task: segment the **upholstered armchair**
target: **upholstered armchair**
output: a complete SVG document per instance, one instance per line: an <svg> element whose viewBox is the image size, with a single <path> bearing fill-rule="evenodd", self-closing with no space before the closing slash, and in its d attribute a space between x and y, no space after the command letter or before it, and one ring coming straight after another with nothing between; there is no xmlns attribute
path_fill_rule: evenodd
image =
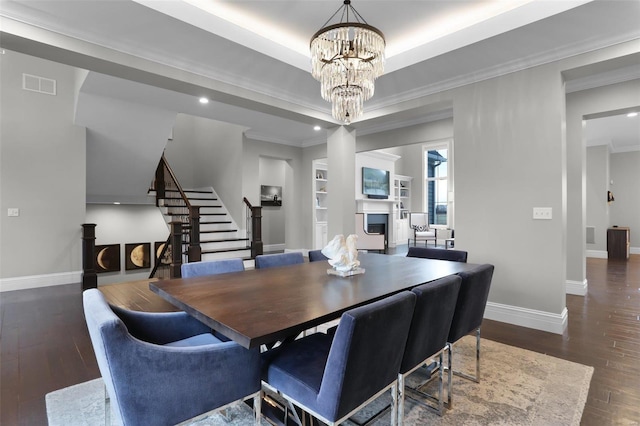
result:
<svg viewBox="0 0 640 426"><path fill-rule="evenodd" d="M222 342L215 337L206 326L184 312L160 313L148 313L131 311L109 305L98 288L84 291L83 300L85 317L100 371L105 384L115 414L122 425L173 425L218 408L222 408L233 402L253 397L256 421L259 425L261 402L260 359L258 350L248 350L233 342Z"/></svg>
<svg viewBox="0 0 640 426"><path fill-rule="evenodd" d="M411 212L409 215L409 225L413 232L413 241L414 247L417 243L417 241L425 241L425 246L428 241L434 241L434 247L437 243L436 230L431 228L429 224L429 217L428 213L417 213ZM411 239L410 238L407 245L411 245Z"/></svg>

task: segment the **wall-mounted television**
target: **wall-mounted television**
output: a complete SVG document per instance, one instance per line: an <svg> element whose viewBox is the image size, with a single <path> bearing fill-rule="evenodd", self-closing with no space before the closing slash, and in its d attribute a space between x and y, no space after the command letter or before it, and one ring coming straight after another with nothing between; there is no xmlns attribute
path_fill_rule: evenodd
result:
<svg viewBox="0 0 640 426"><path fill-rule="evenodd" d="M390 194L390 171L366 167L362 167L362 193L369 198L380 199L387 199Z"/></svg>

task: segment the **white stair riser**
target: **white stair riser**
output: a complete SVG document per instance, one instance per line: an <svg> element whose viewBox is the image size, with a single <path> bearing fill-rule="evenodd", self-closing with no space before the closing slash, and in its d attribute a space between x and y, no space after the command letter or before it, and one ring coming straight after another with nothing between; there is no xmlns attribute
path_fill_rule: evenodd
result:
<svg viewBox="0 0 640 426"><path fill-rule="evenodd" d="M251 253L250 249L245 250L217 253L202 253L202 260L213 260L233 258L246 258L250 257Z"/></svg>
<svg viewBox="0 0 640 426"><path fill-rule="evenodd" d="M227 230L231 230L233 225L233 224L229 223L217 224L205 224L201 223L200 226L200 230L203 231L208 231ZM229 232L228 233L224 233L224 236L228 237L229 236L233 234L234 233ZM203 238L201 239L205 239L207 238Z"/></svg>
<svg viewBox="0 0 640 426"><path fill-rule="evenodd" d="M246 241L224 241L222 242L217 242L201 243L201 247L203 251L207 250L211 250L228 249L245 247L247 243Z"/></svg>

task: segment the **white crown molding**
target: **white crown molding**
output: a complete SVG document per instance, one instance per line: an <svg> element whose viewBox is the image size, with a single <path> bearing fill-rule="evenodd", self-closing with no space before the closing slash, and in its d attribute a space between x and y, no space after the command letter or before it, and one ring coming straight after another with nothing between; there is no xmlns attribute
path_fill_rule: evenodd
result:
<svg viewBox="0 0 640 426"><path fill-rule="evenodd" d="M588 283L587 278L581 282L580 281L568 280L566 282L566 294L582 296L586 296L588 289Z"/></svg>
<svg viewBox="0 0 640 426"><path fill-rule="evenodd" d="M368 109L377 109L386 108L399 103L414 100L445 91L450 90L516 72L605 48L615 45L640 39L639 31L633 33L586 43L575 43L561 49L521 58L508 62L500 64L460 76L445 80L432 84L414 88L382 99L376 102L369 103ZM635 73L628 75L615 76L616 79L628 78L629 79L638 78L638 76L634 77ZM602 81L598 82L599 86L611 84L605 75Z"/></svg>
<svg viewBox="0 0 640 426"><path fill-rule="evenodd" d="M636 65L625 67L591 76L569 80L565 83L565 90L567 94L576 92L614 84L621 83L637 79L640 79L640 64Z"/></svg>
<svg viewBox="0 0 640 426"><path fill-rule="evenodd" d="M279 138L274 137L263 133L250 130L248 130L243 133L247 138L260 141L273 143L285 145L296 147L302 147L302 143L300 142L287 140Z"/></svg>
<svg viewBox="0 0 640 426"><path fill-rule="evenodd" d="M401 156L399 155L389 153L381 151L365 151L367 152L363 152L357 153L357 156L362 156L377 159L388 161L392 161L394 162L401 158Z"/></svg>
<svg viewBox="0 0 640 426"><path fill-rule="evenodd" d="M76 283L80 284L82 279L82 271L73 271L70 272L50 274L7 278L0 279L0 292L37 288L60 285Z"/></svg>
<svg viewBox="0 0 640 426"><path fill-rule="evenodd" d="M362 136L379 133L386 131L394 130L400 128L405 128L413 126L437 121L453 117L453 109L449 108L448 109L440 111L420 117L407 120L395 121L389 121L379 124L365 125L361 128L357 128L357 135Z"/></svg>
<svg viewBox="0 0 640 426"><path fill-rule="evenodd" d="M312 138L302 141L301 146L303 148L305 148L317 145L326 144L327 140L326 136L326 132L324 135L320 135L317 137Z"/></svg>
<svg viewBox="0 0 640 426"><path fill-rule="evenodd" d="M568 312L566 307L558 314L514 306L501 304L492 302L488 302L486 306L484 317L488 319L540 330L558 334L563 334L567 327L568 323Z"/></svg>
<svg viewBox="0 0 640 426"><path fill-rule="evenodd" d="M613 148L612 146L610 149L610 153L615 153L613 154L622 153L633 152L640 151L640 145L635 145L637 146L632 146Z"/></svg>
<svg viewBox="0 0 640 426"><path fill-rule="evenodd" d="M18 17L14 17L3 11L0 15L0 27L4 32L60 48L74 50L92 57L125 65L138 60L148 61L144 69L148 70L150 66L159 66L169 68L175 72L210 81L213 85L203 85L203 87L273 105L279 101L287 103L283 108L298 112L304 109L306 115L317 117L321 115L323 120L332 122L330 105L324 106L325 102L318 96L318 102L305 102L293 94L289 95L283 93L281 89L260 81L248 80L243 80L242 84L237 84L237 74L226 71L224 67L203 67L201 62L182 62L170 61L170 57L161 54L155 55L149 50L140 50L132 49L128 46L115 46L103 40L92 40L74 35L67 34L42 26L27 22ZM100 53L96 54L96 47Z"/></svg>

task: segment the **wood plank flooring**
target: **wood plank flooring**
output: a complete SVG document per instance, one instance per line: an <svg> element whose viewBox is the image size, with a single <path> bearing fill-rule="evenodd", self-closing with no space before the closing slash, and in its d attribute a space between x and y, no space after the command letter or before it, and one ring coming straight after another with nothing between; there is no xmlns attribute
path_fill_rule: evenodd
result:
<svg viewBox="0 0 640 426"><path fill-rule="evenodd" d="M487 320L483 324L482 337L595 367L589 394L582 420L582 425L640 425L640 255L632 255L629 261L608 261L604 259L587 259L587 270L589 292L586 297L568 296L569 326L563 336ZM17 425L47 425L44 397L50 391L99 377L99 373L83 317L80 284L60 286L0 293L0 424L8 426ZM100 287L114 304L134 309L156 311L174 309L149 290L145 281L121 285L112 285Z"/></svg>

